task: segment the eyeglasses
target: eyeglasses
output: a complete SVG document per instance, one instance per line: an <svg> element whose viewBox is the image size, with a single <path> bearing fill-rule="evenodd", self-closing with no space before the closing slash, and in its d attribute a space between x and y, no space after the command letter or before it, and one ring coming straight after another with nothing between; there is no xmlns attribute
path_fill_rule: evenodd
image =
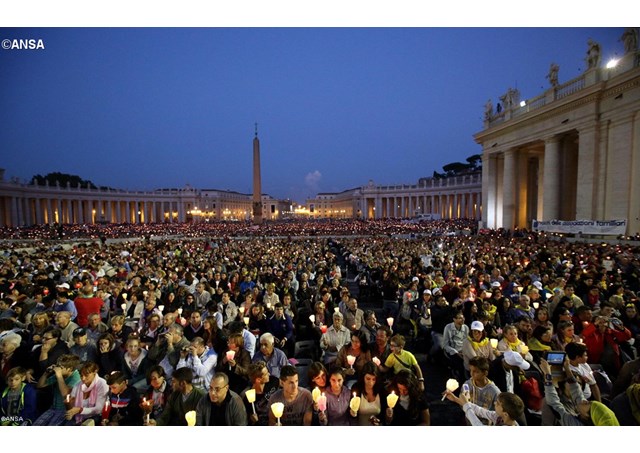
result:
<svg viewBox="0 0 640 453"><path fill-rule="evenodd" d="M53 339L55 337L42 337L42 340L45 341Z"/></svg>
<svg viewBox="0 0 640 453"><path fill-rule="evenodd" d="M210 386L209 390L210 392L215 393L219 393L219 392L229 386L227 385L225 385L221 387L215 387L211 388Z"/></svg>

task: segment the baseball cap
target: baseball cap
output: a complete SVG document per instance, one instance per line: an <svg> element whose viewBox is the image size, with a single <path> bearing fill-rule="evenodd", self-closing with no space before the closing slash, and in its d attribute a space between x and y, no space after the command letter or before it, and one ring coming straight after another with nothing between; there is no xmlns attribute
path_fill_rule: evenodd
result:
<svg viewBox="0 0 640 453"><path fill-rule="evenodd" d="M473 321L471 324L471 330L485 331L484 330L484 324L480 321Z"/></svg>
<svg viewBox="0 0 640 453"><path fill-rule="evenodd" d="M505 351L504 354L504 359L507 364L511 366L517 366L523 370L527 370L530 368L530 364L525 360L520 353L513 351Z"/></svg>
<svg viewBox="0 0 640 453"><path fill-rule="evenodd" d="M431 290L427 289L426 288L423 292L423 294L427 294L432 295L432 294Z"/></svg>
<svg viewBox="0 0 640 453"><path fill-rule="evenodd" d="M70 287L68 283L63 283L56 286L60 288L70 289Z"/></svg>
<svg viewBox="0 0 640 453"><path fill-rule="evenodd" d="M72 335L74 338L83 336L87 334L86 329L79 327L80 328L76 328L73 332Z"/></svg>

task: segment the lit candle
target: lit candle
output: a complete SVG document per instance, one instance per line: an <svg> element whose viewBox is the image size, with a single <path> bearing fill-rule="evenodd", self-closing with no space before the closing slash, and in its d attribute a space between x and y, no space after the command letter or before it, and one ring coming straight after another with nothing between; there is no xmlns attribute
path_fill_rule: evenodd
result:
<svg viewBox="0 0 640 453"><path fill-rule="evenodd" d="M124 304L121 304L121 309L122 307L123 312L125 312L127 307L126 303L122 303Z"/></svg>
<svg viewBox="0 0 640 453"><path fill-rule="evenodd" d="M248 317L243 317L243 320L246 326L247 325L248 327L250 320L250 318Z"/></svg>
<svg viewBox="0 0 640 453"><path fill-rule="evenodd" d="M359 409L361 401L360 397L357 396L355 392L354 391L352 399L350 401L350 408L353 412L357 413Z"/></svg>
<svg viewBox="0 0 640 453"><path fill-rule="evenodd" d="M380 366L381 362L379 358L375 357L373 357L372 360L376 365L376 366Z"/></svg>
<svg viewBox="0 0 640 453"><path fill-rule="evenodd" d="M193 410L188 412L185 414L185 419L187 422L188 426L195 426L196 422L196 412L197 411Z"/></svg>
<svg viewBox="0 0 640 453"><path fill-rule="evenodd" d="M183 311L183 309L182 308L178 308L178 310L177 310L180 317L182 315Z"/></svg>
<svg viewBox="0 0 640 453"><path fill-rule="evenodd" d="M102 418L103 420L107 420L109 419L110 409L110 400L107 398L104 405L102 412ZM66 405L67 404L68 406L70 402L69 399L69 395L67 395Z"/></svg>
<svg viewBox="0 0 640 453"><path fill-rule="evenodd" d="M271 405L271 408L272 412L277 419L277 426L281 426L280 418L281 418L283 413L284 407L284 403L280 402L276 402Z"/></svg>
<svg viewBox="0 0 640 453"><path fill-rule="evenodd" d="M245 311L245 307L244 306L240 306L238 309L241 315L243 315Z"/></svg>
<svg viewBox="0 0 640 453"><path fill-rule="evenodd" d="M43 293L45 296L49 294L49 289L47 288L46 287L43 291Z"/></svg>
<svg viewBox="0 0 640 453"><path fill-rule="evenodd" d="M518 286L517 288L519 293L521 293L523 289L523 288L522 286Z"/></svg>
<svg viewBox="0 0 640 453"><path fill-rule="evenodd" d="M122 298L125 300L127 300L127 295L128 297L127 293L122 293Z"/></svg>
<svg viewBox="0 0 640 453"><path fill-rule="evenodd" d="M452 392L456 390L459 386L459 384L457 380L455 379L448 379L446 383L446 389L450 392ZM443 402L446 397L446 394L445 394L442 399Z"/></svg>
<svg viewBox="0 0 640 453"><path fill-rule="evenodd" d="M352 355L347 355L347 362L352 369L353 369L353 364L355 363L356 359L356 357Z"/></svg>
<svg viewBox="0 0 640 453"><path fill-rule="evenodd" d="M393 317L389 317L387 318L387 322L390 328L391 327L393 326L394 319Z"/></svg>
<svg viewBox="0 0 640 453"><path fill-rule="evenodd" d="M552 294L550 293L546 293L546 299L548 299L552 297Z"/></svg>
<svg viewBox="0 0 640 453"><path fill-rule="evenodd" d="M312 324L316 323L315 322L315 314L314 316L313 314L309 316L309 318Z"/></svg>
<svg viewBox="0 0 640 453"><path fill-rule="evenodd" d="M318 398L317 405L318 405L318 409L323 412L326 410L327 399L323 392Z"/></svg>
<svg viewBox="0 0 640 453"><path fill-rule="evenodd" d="M533 302L533 304L532 304L534 309L537 310L539 307L540 306L539 302Z"/></svg>
<svg viewBox="0 0 640 453"><path fill-rule="evenodd" d="M158 308L161 313L164 311L164 305L159 305Z"/></svg>
<svg viewBox="0 0 640 453"><path fill-rule="evenodd" d="M321 396L321 392L319 388L317 387L316 387L312 390L312 394L313 402L316 403L317 403L320 396Z"/></svg>
<svg viewBox="0 0 640 453"><path fill-rule="evenodd" d="M148 295L148 291L144 290L146 291L143 291L143 296L146 298Z"/></svg>
<svg viewBox="0 0 640 453"><path fill-rule="evenodd" d="M143 397L142 405L145 413L145 422L148 424L150 420L150 410L149 412L150 406L150 401L147 401L146 397Z"/></svg>
<svg viewBox="0 0 640 453"><path fill-rule="evenodd" d="M394 391L390 391L392 392L388 395L387 396L387 404L389 408L393 409L395 406L399 397L395 393Z"/></svg>
<svg viewBox="0 0 640 453"><path fill-rule="evenodd" d="M334 307L334 312L337 313L339 312L339 307Z"/></svg>
<svg viewBox="0 0 640 453"><path fill-rule="evenodd" d="M323 334L326 333L327 329L327 327L328 326L320 324L320 329Z"/></svg>
<svg viewBox="0 0 640 453"><path fill-rule="evenodd" d="M269 302L267 302L266 307L267 309L271 309L271 303Z"/></svg>
<svg viewBox="0 0 640 453"><path fill-rule="evenodd" d="M246 391L245 394L247 401L251 403L253 411L253 414L256 415L255 405L254 404L256 397L256 390L252 388Z"/></svg>
<svg viewBox="0 0 640 453"><path fill-rule="evenodd" d="M491 340L490 338L490 343L493 349L496 349L498 345L498 339L494 338L492 338Z"/></svg>
<svg viewBox="0 0 640 453"><path fill-rule="evenodd" d="M230 350L226 352L226 358L228 362L232 361L234 359L235 355L235 351L231 350ZM232 366L229 362L229 370L233 369L232 368Z"/></svg>

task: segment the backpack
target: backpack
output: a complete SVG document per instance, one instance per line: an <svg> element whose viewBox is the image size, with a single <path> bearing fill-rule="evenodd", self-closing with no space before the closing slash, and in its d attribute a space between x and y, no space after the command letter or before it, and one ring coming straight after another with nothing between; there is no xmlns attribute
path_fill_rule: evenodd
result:
<svg viewBox="0 0 640 453"><path fill-rule="evenodd" d="M522 398L527 408L533 411L539 412L541 410L543 401L543 395L540 389L538 381L532 376L521 382Z"/></svg>

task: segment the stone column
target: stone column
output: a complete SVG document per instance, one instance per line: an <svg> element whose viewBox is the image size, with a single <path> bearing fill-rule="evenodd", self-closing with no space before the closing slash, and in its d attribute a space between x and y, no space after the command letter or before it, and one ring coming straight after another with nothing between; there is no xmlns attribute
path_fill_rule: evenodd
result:
<svg viewBox="0 0 640 453"><path fill-rule="evenodd" d="M483 199L485 202L482 217L482 222L485 227L490 228L497 228L496 208L497 196L497 171L496 158L493 156L485 152L482 156L482 191Z"/></svg>
<svg viewBox="0 0 640 453"><path fill-rule="evenodd" d="M585 219L592 219L594 212L594 196L597 185L595 178L595 165L597 154L597 147L598 141L596 125L579 130L579 144L576 195L576 220Z"/></svg>
<svg viewBox="0 0 640 453"><path fill-rule="evenodd" d="M543 205L542 220L548 220L559 219L560 215L560 181L562 169L560 167L560 141L557 137L553 137L545 141L545 145L543 171L543 186L538 187L538 190L543 190Z"/></svg>
<svg viewBox="0 0 640 453"><path fill-rule="evenodd" d="M515 194L516 184L516 149L510 149L504 152L504 171L503 194L503 207L502 226L506 229L513 230L515 223L515 204L516 198Z"/></svg>

